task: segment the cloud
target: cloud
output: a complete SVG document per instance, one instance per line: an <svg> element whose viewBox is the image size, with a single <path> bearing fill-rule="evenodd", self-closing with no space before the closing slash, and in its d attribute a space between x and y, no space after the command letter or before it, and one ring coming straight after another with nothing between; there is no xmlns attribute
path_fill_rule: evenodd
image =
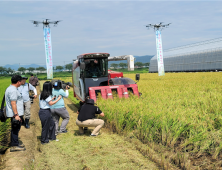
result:
<svg viewBox="0 0 222 170"><path fill-rule="evenodd" d="M1 62L5 64L12 61L17 62L23 59L28 62L39 62L40 58L45 62L44 55L44 46L42 25L35 27L29 20L37 20L42 21L45 17L54 20L62 20L57 27L51 27L52 36L53 62L61 62L64 60L71 60L81 53L93 52L103 50L114 55L130 54L139 55L152 55L156 53L155 44L155 31L149 30L144 26L150 23L153 24L160 22L171 23L170 27L162 31L163 45L164 48L170 48L213 38L221 37L222 33L222 29L219 23L222 13L221 9L222 3L218 1L205 2L189 1L160 1L156 2L152 1L52 1L31 1L5 1L0 3L0 20L5 24L0 25L1 32L0 41L0 56L6 56ZM18 51L21 57L17 57Z"/></svg>

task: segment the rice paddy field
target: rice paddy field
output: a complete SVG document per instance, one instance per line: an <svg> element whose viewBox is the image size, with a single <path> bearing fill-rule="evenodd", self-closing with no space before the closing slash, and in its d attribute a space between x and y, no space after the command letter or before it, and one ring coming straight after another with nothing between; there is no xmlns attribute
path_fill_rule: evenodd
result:
<svg viewBox="0 0 222 170"><path fill-rule="evenodd" d="M141 98L133 97L126 99L119 99L118 97L113 100L104 100L100 98L96 103L105 114L105 120L110 128L120 134L139 139L153 148L162 155L163 159L175 164L180 167L189 169L193 166L213 168L214 167L221 167L222 163L222 96L222 72L212 72L204 73L168 73L164 76L160 77L156 74L145 73L140 75L141 79L138 83L139 90L142 94ZM135 74L124 74L125 77L135 79ZM71 81L71 79L66 78L65 81ZM77 102L71 95L73 102Z"/></svg>
<svg viewBox="0 0 222 170"><path fill-rule="evenodd" d="M104 100L100 97L96 103L105 114L106 127L119 134L125 136L130 142L137 138L158 154L163 163L169 162L182 169L219 169L222 165L222 83L222 72L204 72L202 73L166 73L164 77L160 77L155 73L146 73L140 74L140 80L137 84L142 95L140 98L133 96L128 99L115 97L114 100ZM1 102L4 92L10 83L10 79L0 79L0 102ZM4 127L7 130L8 123L0 123L0 139L5 133ZM79 102L73 96L71 88L69 97L77 107ZM124 74L125 77L135 80L135 74ZM65 81L72 81L72 77L56 77ZM145 156L152 157L149 151L141 151ZM140 146L136 146L140 151Z"/></svg>

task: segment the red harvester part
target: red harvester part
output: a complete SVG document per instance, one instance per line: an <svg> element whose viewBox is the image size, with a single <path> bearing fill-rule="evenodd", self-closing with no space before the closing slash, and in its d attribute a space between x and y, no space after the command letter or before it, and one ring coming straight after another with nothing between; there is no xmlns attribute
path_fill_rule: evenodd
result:
<svg viewBox="0 0 222 170"><path fill-rule="evenodd" d="M127 98L129 97L128 92L128 88L132 89L134 95L137 95L139 97L138 87L137 84L129 84L127 85L121 85L107 86L103 86L89 87L89 93L90 99L94 99L95 103L96 101L96 90L100 90L101 92L101 94L102 98L106 99L111 98L111 99L113 98L112 94L112 90L116 90L118 95L121 99L123 97Z"/></svg>

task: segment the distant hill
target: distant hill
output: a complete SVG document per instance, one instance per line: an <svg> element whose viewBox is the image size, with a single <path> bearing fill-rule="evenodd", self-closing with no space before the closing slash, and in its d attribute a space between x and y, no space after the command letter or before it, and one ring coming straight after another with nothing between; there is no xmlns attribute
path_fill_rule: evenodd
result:
<svg viewBox="0 0 222 170"><path fill-rule="evenodd" d="M2 67L8 68L11 67L9 68L13 69L17 71L19 67L25 67L23 68L35 67L33 68L41 67L45 67L46 69L46 66L44 65L31 64L29 65L21 65L19 66L19 64L14 64L12 65L8 64Z"/></svg>
<svg viewBox="0 0 222 170"><path fill-rule="evenodd" d="M152 55L147 55L143 56L134 56L135 58L135 62L140 62L145 63L150 62L150 59L154 56ZM35 64L32 64L28 65L20 65L20 67L28 68L31 67L37 68L38 67L42 67L46 68L46 65L39 65ZM19 64L14 64L12 65L8 64L2 67L8 68L10 67L10 68L15 70L17 71L19 67ZM109 66L113 63L119 64L120 63L127 63L127 60L122 60L118 61L109 61ZM56 66L55 64L54 67Z"/></svg>
<svg viewBox="0 0 222 170"><path fill-rule="evenodd" d="M146 55L144 56L133 56L135 57L135 61L133 62L137 62L148 63L146 62L150 63L150 59L155 55ZM109 66L113 63L117 64L122 63L127 63L127 60L122 60L118 61L109 61Z"/></svg>

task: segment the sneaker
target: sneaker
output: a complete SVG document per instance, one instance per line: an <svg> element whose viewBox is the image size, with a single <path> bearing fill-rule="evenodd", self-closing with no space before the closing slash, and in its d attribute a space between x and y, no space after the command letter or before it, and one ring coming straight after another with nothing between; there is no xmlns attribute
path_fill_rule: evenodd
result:
<svg viewBox="0 0 222 170"><path fill-rule="evenodd" d="M48 144L50 142L41 142L42 145Z"/></svg>
<svg viewBox="0 0 222 170"><path fill-rule="evenodd" d="M22 143L23 144L19 144L20 147L24 147L26 146Z"/></svg>
<svg viewBox="0 0 222 170"><path fill-rule="evenodd" d="M91 134L90 137L96 137L98 135Z"/></svg>
<svg viewBox="0 0 222 170"><path fill-rule="evenodd" d="M25 147L17 146L12 146L10 150L10 152L21 151L25 151L27 149Z"/></svg>
<svg viewBox="0 0 222 170"><path fill-rule="evenodd" d="M63 131L59 131L59 133L67 133L69 131L65 130Z"/></svg>

